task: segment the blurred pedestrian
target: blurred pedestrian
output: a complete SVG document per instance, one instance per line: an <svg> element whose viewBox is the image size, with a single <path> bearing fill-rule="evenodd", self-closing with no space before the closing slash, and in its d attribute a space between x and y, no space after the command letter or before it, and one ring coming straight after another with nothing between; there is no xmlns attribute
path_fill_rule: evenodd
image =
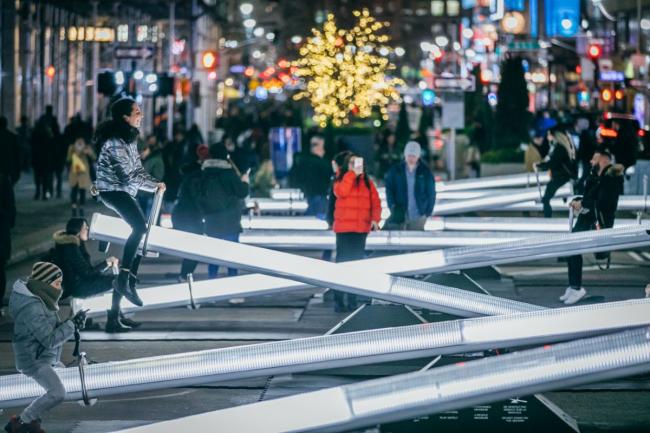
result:
<svg viewBox="0 0 650 433"><path fill-rule="evenodd" d="M186 144L185 131L180 127L176 127L174 131L173 140L166 145L163 150L163 156L165 164L164 175L164 181L167 187L164 200L165 202L165 208L170 214L173 210L173 207L178 195L178 190L180 186L181 178L180 170L183 163L183 159L186 149Z"/></svg>
<svg viewBox="0 0 650 433"><path fill-rule="evenodd" d="M436 194L435 187L435 179L432 172L421 159L421 148L417 142L411 141L406 144L404 151L404 161L394 164L387 173L385 181L386 191L386 198L391 214L386 223L385 229L418 230L423 230L427 218L432 214L435 203Z"/></svg>
<svg viewBox="0 0 650 433"><path fill-rule="evenodd" d="M193 123L187 133L187 145L184 159L184 163L191 163L196 162L197 149L201 144L205 144L205 140L197 123Z"/></svg>
<svg viewBox="0 0 650 433"><path fill-rule="evenodd" d="M239 242L239 235L242 231L241 222L241 217L243 206L243 200L249 193L249 173L240 174L237 169L230 161L228 152L224 145L220 143L211 146L209 150L211 158L204 161L201 167L201 176L198 197L198 205L204 217L205 225L205 234L212 237L233 242ZM211 264L207 267L209 278L217 278L219 266ZM228 268L228 276L237 276L237 269Z"/></svg>
<svg viewBox="0 0 650 433"><path fill-rule="evenodd" d="M571 137L565 132L557 128L552 128L547 133L547 137L551 145L550 157L547 161L537 164L537 167L542 170L550 170L551 180L546 186L542 200L544 216L546 218L552 218L552 209L550 202L559 188L571 180L577 179L576 156L576 152Z"/></svg>
<svg viewBox="0 0 650 433"><path fill-rule="evenodd" d="M0 160L0 173L5 173L9 175L13 184L16 184L20 177L21 163L21 150L17 139L17 135L8 130L8 121L6 117L0 115L0 151L2 154Z"/></svg>
<svg viewBox="0 0 650 433"><path fill-rule="evenodd" d="M524 163L526 172L531 173L535 172L535 166L543 161L543 152L542 147L544 140L545 136L540 136L537 130L531 141L527 146L524 155Z"/></svg>
<svg viewBox="0 0 650 433"><path fill-rule="evenodd" d="M139 306L143 304L136 291L137 273L142 257L138 252L138 247L146 231L146 219L135 198L138 190L143 189L151 192L158 191L165 192L165 184L150 176L143 168L137 149L136 143L142 118L142 112L135 100L125 97L114 102L110 108L112 118L97 128L96 139L100 152L97 165L97 175L96 188L103 203L118 214L132 229L124 247L119 274L114 282L114 289L134 304ZM119 299L115 296L113 309L119 308Z"/></svg>
<svg viewBox="0 0 650 433"><path fill-rule="evenodd" d="M612 147L611 148L612 156L617 164L622 164L626 169L636 163L637 157L639 150L639 135L638 137L639 125L637 120L629 120L617 119L612 122L612 127L617 133Z"/></svg>
<svg viewBox="0 0 650 433"><path fill-rule="evenodd" d="M623 182L624 166L620 164L613 165L611 154L606 148L598 148L594 153L591 160L592 168L586 182L584 195L574 198L570 204L578 218L571 232L579 232L609 228L613 227L620 194L623 192ZM582 285L582 268L583 260L581 254L567 258L569 286L559 299L566 305L574 304L586 296L586 291ZM597 258L609 258L609 254L596 253Z"/></svg>
<svg viewBox="0 0 650 433"><path fill-rule="evenodd" d="M336 199L333 229L336 234L336 263L363 259L365 255L366 238L369 232L379 230L379 224L381 216L381 203L375 184L366 176L363 158L350 153L346 159L334 183L333 189ZM347 294L347 302L344 292L335 291L335 312L351 311L357 308L357 302L356 295Z"/></svg>
<svg viewBox="0 0 650 433"><path fill-rule="evenodd" d="M164 179L165 171L165 163L162 150L155 135L151 134L146 139L142 150L140 153L143 167L147 173L156 179ZM141 208L145 214L148 214L151 208L153 201L153 195L147 191L139 190L136 197Z"/></svg>
<svg viewBox="0 0 650 433"><path fill-rule="evenodd" d="M21 151L21 170L26 172L30 170L31 162L31 139L32 129L29 124L28 117L24 115L20 117L20 123L16 130L18 144Z"/></svg>
<svg viewBox="0 0 650 433"><path fill-rule="evenodd" d="M114 276L111 270L119 268L119 260L114 257L109 257L93 265L85 245L88 240L89 230L88 222L84 218L74 217L67 221L65 230L56 231L53 236L55 245L51 260L63 271L63 299L70 297L81 299L86 299L113 290L113 297L118 298L122 297L113 288L112 284ZM126 332L141 325L139 323L125 317L120 310L119 302L113 302L112 308L108 312L105 332L110 333Z"/></svg>
<svg viewBox="0 0 650 433"><path fill-rule="evenodd" d="M466 173L469 178L481 178L481 154L479 148L476 144L472 143L466 148L465 163Z"/></svg>
<svg viewBox="0 0 650 433"><path fill-rule="evenodd" d="M63 172L65 170L69 144L73 143L74 140L67 142L64 135L59 132L58 120L52 111L52 106L47 105L45 117L46 116L49 123L53 125L53 131L56 131L52 143L52 179L55 184L53 187L57 199L62 198L63 178Z"/></svg>
<svg viewBox="0 0 650 433"><path fill-rule="evenodd" d="M57 152L60 138L60 134L58 122L54 116L52 110L52 106L46 106L46 113L40 117L36 123L31 137L32 151L32 163L36 188L34 199L39 199L46 200L53 196L53 173L59 156ZM65 163L65 154L63 157Z"/></svg>
<svg viewBox="0 0 650 433"><path fill-rule="evenodd" d="M6 266L11 256L11 235L10 231L14 228L16 217L16 208L12 182L9 175L0 171L0 317L4 316L3 303L6 287Z"/></svg>
<svg viewBox="0 0 650 433"><path fill-rule="evenodd" d="M381 140L377 154L377 162L378 168L377 177L383 179L391 166L400 161L401 155L396 145L396 134L389 129L384 131L382 140Z"/></svg>
<svg viewBox="0 0 650 433"><path fill-rule="evenodd" d="M184 165L181 169L182 180L180 185L177 203L172 212L172 221L174 229L184 231L191 233L200 234L204 234L203 215L198 200L198 194L201 187L201 166L204 161L210 159L209 148L204 144L200 144L196 149L196 154L195 161ZM179 282L185 281L188 274L194 273L198 262L194 260L187 259L183 259L178 277Z"/></svg>
<svg viewBox="0 0 650 433"><path fill-rule="evenodd" d="M43 433L41 426L41 418L45 413L65 400L66 390L54 367L63 367L60 361L63 345L68 340L73 337L75 329L82 330L85 325L85 312L81 311L68 320L61 321L58 315L58 301L62 294L62 271L55 264L46 262L36 262L32 268L31 276L26 280L19 279L14 284L9 304L10 312L14 320L13 347L16 369L26 376L31 378L44 389L45 393L33 401L17 416L12 416L5 428L6 433Z"/></svg>
<svg viewBox="0 0 650 433"><path fill-rule="evenodd" d="M330 186L332 173L331 163L325 159L325 142L323 137L316 135L311 138L310 145L310 152L300 156L295 167L295 180L296 184L302 191L307 201L308 206L305 215L310 216L315 216L320 219L325 219L327 211L327 194Z"/></svg>
<svg viewBox="0 0 650 433"><path fill-rule="evenodd" d="M67 159L69 166L69 182L71 189L71 195L72 217L83 217L86 197L91 185L91 179L90 174L92 165L96 159L95 153L91 146L85 142L84 138L80 137L69 147Z"/></svg>
<svg viewBox="0 0 650 433"><path fill-rule="evenodd" d="M583 117L577 119L574 124L574 131L577 137L576 150L576 158L579 164L579 168L581 172L575 188L575 193L583 193L585 187L586 181L590 175L591 171L591 160L596 149L597 144L596 143L595 131L591 128L589 119Z"/></svg>

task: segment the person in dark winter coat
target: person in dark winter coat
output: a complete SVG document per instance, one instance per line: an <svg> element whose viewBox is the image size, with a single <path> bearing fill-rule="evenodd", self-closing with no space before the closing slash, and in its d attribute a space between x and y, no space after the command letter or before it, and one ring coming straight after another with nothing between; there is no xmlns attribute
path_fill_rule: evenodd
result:
<svg viewBox="0 0 650 433"><path fill-rule="evenodd" d="M47 106L45 115L50 123L53 125L53 129L55 131L55 137L52 143L53 148L52 151L52 169L53 181L56 181L55 189L56 191L56 198L62 198L63 177L63 173L66 166L67 155L69 144L60 132L58 121L52 110L52 106Z"/></svg>
<svg viewBox="0 0 650 433"><path fill-rule="evenodd" d="M60 267L64 275L63 284L63 298L70 297L84 299L112 290L112 283L115 277L111 274L106 275L102 272L118 267L119 263L118 258L110 257L93 265L84 243L88 241L89 226L85 218L71 218L68 222L65 230L57 231L53 236L55 246L52 255L52 261ZM106 332L112 333L119 332L126 332L140 324L127 318L122 314L118 302L113 304L113 309L109 310L106 325ZM114 290L113 297L121 297Z"/></svg>
<svg viewBox="0 0 650 433"><path fill-rule="evenodd" d="M336 199L333 229L336 234L336 263L354 260L364 259L366 240L369 232L379 230L379 223L381 216L381 203L375 184L366 176L362 158L349 154L334 183L333 189ZM357 306L356 296L351 294L347 295L347 306L344 300L344 293L336 291L335 296L335 312L355 310Z"/></svg>
<svg viewBox="0 0 650 433"><path fill-rule="evenodd" d="M15 184L19 180L22 163L21 149L16 134L8 130L8 121L6 117L0 115L0 151L2 154L2 158L0 158L0 171L9 174L13 184Z"/></svg>
<svg viewBox="0 0 650 433"><path fill-rule="evenodd" d="M249 193L249 174L239 174L229 160L227 149L221 144L215 144L210 149L210 154L213 158L202 162L198 204L204 217L205 225L205 235L233 242L239 242L239 235L242 230L241 223L242 201ZM209 278L217 278L219 266L210 264L208 268ZM228 269L229 276L237 275L237 269Z"/></svg>
<svg viewBox="0 0 650 433"><path fill-rule="evenodd" d="M201 166L203 162L209 158L209 150L207 145L202 144L197 147L196 152L197 161L184 165L181 169L182 180L180 185L177 203L172 213L172 221L174 229L184 231L191 233L200 234L204 234L203 220L203 216L199 206L197 194L200 188L201 178ZM186 279L187 275L194 272L198 263L197 261L187 259L183 259L180 272L178 278L180 282Z"/></svg>
<svg viewBox="0 0 650 433"><path fill-rule="evenodd" d="M592 171L586 182L584 195L573 200L570 205L578 216L577 221L571 232L578 232L613 227L620 194L623 190L623 182L624 166L619 164L612 165L611 154L607 149L599 148L594 154L591 161L592 165ZM568 305L576 303L586 295L586 291L582 286L582 255L568 257L567 262L568 266L569 286L559 300Z"/></svg>
<svg viewBox="0 0 650 433"><path fill-rule="evenodd" d="M542 199L544 218L552 218L552 209L550 205L551 200L559 188L571 180L577 178L576 157L576 152L571 137L563 131L557 129L553 129L548 132L548 139L552 144L549 160L536 165L539 170L549 170L551 175L551 180L546 186L544 195Z"/></svg>
<svg viewBox="0 0 650 433"><path fill-rule="evenodd" d="M325 143L323 137L315 135L310 142L310 153L300 156L296 163L294 177L296 185L301 189L309 205L304 215L315 216L320 219L325 219L327 211L327 194L330 186L332 173L331 164L325 158Z"/></svg>
<svg viewBox="0 0 650 433"><path fill-rule="evenodd" d="M143 168L137 148L136 141L143 114L134 99L122 98L113 103L110 107L112 118L97 128L96 141L100 149L98 158L96 188L102 202L128 223L132 231L124 246L120 271L114 283L115 291L139 307L143 304L136 291L137 273L142 256L137 254L139 245L146 231L146 219L135 198L139 189L150 191L165 191L165 185L147 173ZM119 309L119 299L114 298L113 310Z"/></svg>
<svg viewBox="0 0 650 433"><path fill-rule="evenodd" d="M52 113L52 107L48 106L44 115L40 117L36 123L31 137L32 157L32 164L34 171L34 176L36 187L35 199L41 198L46 201L52 195L53 191L52 177L57 157L57 149L60 139L60 130L57 120Z"/></svg>
<svg viewBox="0 0 650 433"><path fill-rule="evenodd" d="M80 312L70 319L61 321L58 315L58 301L61 296L62 272L55 264L47 262L36 262L32 268L31 276L26 280L17 280L12 291L9 305L11 314L14 319L13 348L17 370L32 379L45 389L45 393L25 408L19 416L13 416L5 428L6 433L44 433L39 422L43 414L64 401L66 394L65 388L53 366L62 367L60 361L63 344L73 336L76 329L83 330L85 323L85 312Z"/></svg>
<svg viewBox="0 0 650 433"><path fill-rule="evenodd" d="M405 160L392 166L387 173L385 180L387 204L392 214L386 223L388 229L417 230L423 230L427 218L432 214L435 203L436 194L435 187L435 179L431 171L420 158L420 145L412 141L405 146L404 153Z"/></svg>
<svg viewBox="0 0 650 433"><path fill-rule="evenodd" d="M10 230L15 226L16 214L16 208L12 182L9 175L0 171L0 318L3 314L3 303L6 287L6 265L11 256L11 239Z"/></svg>
<svg viewBox="0 0 650 433"><path fill-rule="evenodd" d="M163 150L163 156L165 165L164 174L164 181L168 188L165 194L165 200L167 208L171 209L174 203L177 198L181 180L181 175L180 171L181 167L184 163L183 160L187 147L187 143L183 129L175 129L172 141L166 144Z"/></svg>

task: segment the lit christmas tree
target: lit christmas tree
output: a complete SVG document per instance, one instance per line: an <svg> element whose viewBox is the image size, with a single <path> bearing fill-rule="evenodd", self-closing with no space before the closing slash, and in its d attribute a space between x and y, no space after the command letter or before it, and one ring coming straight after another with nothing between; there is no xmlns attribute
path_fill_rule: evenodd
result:
<svg viewBox="0 0 650 433"><path fill-rule="evenodd" d="M394 68L387 57L392 50L386 44L389 40L389 36L378 34L389 25L378 21L365 10L353 12L357 20L353 28L347 30L337 28L333 15L329 14L322 30L312 29L313 34L300 49L301 58L294 63L297 68L296 74L306 80L306 88L295 96L296 99L308 98L314 110L314 120L324 127L330 119L334 126L339 126L349 123L349 113L365 118L371 115L373 106L379 107L382 117L387 120L387 106L391 99L399 100L399 94L396 87L404 83L399 79L387 77L386 72Z"/></svg>

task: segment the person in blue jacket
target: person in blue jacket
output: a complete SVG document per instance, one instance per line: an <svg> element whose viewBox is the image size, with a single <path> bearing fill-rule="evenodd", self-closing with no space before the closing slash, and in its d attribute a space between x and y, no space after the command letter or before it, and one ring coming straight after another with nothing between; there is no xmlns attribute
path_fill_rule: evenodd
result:
<svg viewBox="0 0 650 433"><path fill-rule="evenodd" d="M404 151L404 161L394 164L387 173L385 180L386 198L391 214L384 227L385 229L418 230L423 230L427 219L432 213L434 208L436 195L435 186L435 179L432 172L420 158L421 154L421 147L417 142L411 141L406 144Z"/></svg>

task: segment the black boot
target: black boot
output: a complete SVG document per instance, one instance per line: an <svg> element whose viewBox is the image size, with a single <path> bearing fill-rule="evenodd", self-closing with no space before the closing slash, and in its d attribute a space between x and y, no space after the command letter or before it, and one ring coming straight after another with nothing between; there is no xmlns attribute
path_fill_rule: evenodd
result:
<svg viewBox="0 0 650 433"><path fill-rule="evenodd" d="M141 326L141 323L126 317L121 310L120 312L119 310L119 321L124 325L130 328L137 328Z"/></svg>
<svg viewBox="0 0 650 433"><path fill-rule="evenodd" d="M121 295L122 295L135 305L140 306L144 305L133 286L133 289L129 283L129 269L121 269L119 274L114 280L112 285L114 290Z"/></svg>
<svg viewBox="0 0 650 433"><path fill-rule="evenodd" d="M27 425L23 423L19 416L13 415L7 424L4 429L6 433L27 433L28 429Z"/></svg>
<svg viewBox="0 0 650 433"><path fill-rule="evenodd" d="M106 327L105 331L108 333L122 333L130 331L131 329L123 324L120 320L119 315L119 311L107 310L108 319L107 317Z"/></svg>

